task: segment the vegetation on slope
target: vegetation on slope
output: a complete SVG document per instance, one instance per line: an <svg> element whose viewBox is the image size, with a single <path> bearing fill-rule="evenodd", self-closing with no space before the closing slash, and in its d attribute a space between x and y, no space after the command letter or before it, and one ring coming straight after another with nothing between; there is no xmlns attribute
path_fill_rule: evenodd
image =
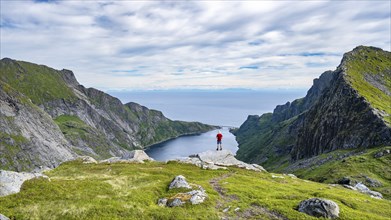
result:
<svg viewBox="0 0 391 220"><path fill-rule="evenodd" d="M30 98L34 104L39 105L52 100L61 99L72 100L76 97L73 92L66 84L61 77L60 72L46 66L20 61L15 61L5 58L0 61L0 80L8 84Z"/></svg>
<svg viewBox="0 0 391 220"><path fill-rule="evenodd" d="M209 170L203 170L193 165L186 164L153 162L142 164L85 164L75 161L62 164L57 168L46 173L50 177L50 181L43 179L35 179L25 182L20 193L0 198L0 213L12 218L21 219L220 219L224 217L231 217L248 219L271 218L275 216L285 217L289 219L317 219L296 211L297 204L302 200L314 197L321 197L335 201L340 207L340 219L384 219L391 216L391 201L374 199L366 195L334 185L328 185L299 179L287 176L267 173L259 173L236 168L215 171ZM173 196L176 192L168 191L168 185L176 175L184 175L190 183L201 185L206 191L209 197L203 204L171 208L158 206L156 201L160 198ZM228 213L222 211L231 205ZM236 207L241 208L235 212Z"/></svg>
<svg viewBox="0 0 391 220"><path fill-rule="evenodd" d="M386 147L381 147L369 149L356 149L353 156L344 157L342 156L353 152L350 150L340 150L318 156L317 161L320 161L326 158L330 158L329 162L319 165L314 164L310 169L308 167L294 171L299 177L316 181L328 183L336 183L344 177L347 177L352 180L363 183L373 190L380 192L386 198L391 199L391 153L382 157L376 158L374 154L388 149L391 150L390 146ZM367 178L379 181L382 186L370 187L367 182ZM297 161L296 164L304 163L301 161Z"/></svg>
<svg viewBox="0 0 391 220"><path fill-rule="evenodd" d="M60 128L65 137L74 145L72 146L79 146L73 150L80 155L88 155L98 159L102 159L111 157L110 150L111 148L109 144L102 133L88 125L86 123L76 116L66 115L62 115L54 119L54 121ZM91 149L95 152L93 153L89 150L82 150L80 144L81 141L85 142L83 147L86 148Z"/></svg>
<svg viewBox="0 0 391 220"><path fill-rule="evenodd" d="M383 112L385 121L391 126L391 53L386 51L371 47L363 47L361 46L344 56L346 60L344 64L346 67L347 79L355 90L362 96L375 108Z"/></svg>

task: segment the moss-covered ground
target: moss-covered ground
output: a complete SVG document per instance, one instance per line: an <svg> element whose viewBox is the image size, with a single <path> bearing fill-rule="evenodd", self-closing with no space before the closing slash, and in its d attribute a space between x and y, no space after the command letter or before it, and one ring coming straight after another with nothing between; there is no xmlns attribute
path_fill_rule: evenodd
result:
<svg viewBox="0 0 391 220"><path fill-rule="evenodd" d="M391 96L389 95L391 92L391 53L386 51L376 50L369 48L362 47L361 49L356 51L352 57L346 64L347 66L347 77L353 88L371 104L375 108L385 113L384 119L391 127ZM377 83L373 83L367 78L373 78L372 80ZM381 83L382 90L378 87Z"/></svg>
<svg viewBox="0 0 391 220"><path fill-rule="evenodd" d="M333 200L340 206L340 219L387 219L391 214L391 202L387 200L379 200L360 193L337 186L330 185L303 180L279 174L261 173L235 168L217 171L203 170L193 165L176 163L148 162L144 164L84 164L74 161L65 163L57 168L46 173L50 177L50 181L43 179L35 179L25 182L20 193L0 198L0 213L14 219L219 219L223 217L245 219L266 219L281 216L291 219L317 219L296 211L297 204L302 200L314 197L320 197ZM203 204L171 208L157 206L158 198L174 196L175 192L168 191L168 185L175 176L180 174L185 176L189 183L201 185L206 191L209 197ZM229 206L231 207L225 214L223 210Z"/></svg>
<svg viewBox="0 0 391 220"><path fill-rule="evenodd" d="M391 146L386 147L381 147L364 150L362 149L356 149L355 151L360 153L356 155L340 159L338 157L349 152L349 150L340 150L322 155L323 158L330 157L338 158L319 166L313 166L309 168L302 169L295 172L299 177L316 181L321 181L325 183L335 183L344 177L347 177L358 182L362 182L368 186L366 182L366 177L380 181L383 186L377 187L370 187L371 189L382 193L385 198L391 199L391 153L382 157L376 158L373 156L378 152L383 151L388 149L391 150Z"/></svg>

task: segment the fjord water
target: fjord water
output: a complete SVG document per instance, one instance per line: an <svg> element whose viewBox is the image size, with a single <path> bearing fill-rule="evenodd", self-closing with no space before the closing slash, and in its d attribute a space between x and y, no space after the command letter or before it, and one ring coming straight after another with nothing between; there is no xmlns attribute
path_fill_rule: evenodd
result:
<svg viewBox="0 0 391 220"><path fill-rule="evenodd" d="M119 98L123 103L131 102L135 102L145 106L151 109L156 109L163 112L165 116L173 120L196 121L213 125L239 127L246 119L248 115L260 115L267 112L272 112L276 105L280 104L284 104L289 101L305 96L305 90L269 90L265 91L243 90L199 91L177 90L175 91L170 90L166 91L148 91L108 92L112 95ZM147 152L152 158L162 161L179 157L183 157L208 150L215 150L216 144L216 137L217 131L212 131L203 134L179 137L175 139L152 146ZM230 134L227 127L222 130L224 136L223 141L223 147L230 150L234 153L238 150L234 135Z"/></svg>
<svg viewBox="0 0 391 220"><path fill-rule="evenodd" d="M154 145L146 151L148 155L156 160L160 161L164 161L177 158L186 157L190 155L195 154L209 150L216 150L216 135L219 130L214 130L202 134L196 135L183 136L169 141ZM237 143L234 136L229 132L228 128L224 128L220 129L223 135L223 139L222 143L223 149L228 150L234 153L238 150Z"/></svg>

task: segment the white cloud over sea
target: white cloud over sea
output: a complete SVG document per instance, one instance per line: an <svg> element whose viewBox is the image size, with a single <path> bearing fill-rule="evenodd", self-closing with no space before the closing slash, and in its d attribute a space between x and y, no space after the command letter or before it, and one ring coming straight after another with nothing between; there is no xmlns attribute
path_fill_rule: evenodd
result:
<svg viewBox="0 0 391 220"><path fill-rule="evenodd" d="M184 89L188 88L205 89L244 88L260 89L265 88L307 88L312 84L312 80L327 70L333 70L339 63L344 53L359 45L375 46L391 51L391 1L179 1L59 1L13 1L1 0L1 18L0 22L1 58L7 57L46 65L58 69L64 68L73 70L80 83L105 90L122 89L131 90L138 89Z"/></svg>

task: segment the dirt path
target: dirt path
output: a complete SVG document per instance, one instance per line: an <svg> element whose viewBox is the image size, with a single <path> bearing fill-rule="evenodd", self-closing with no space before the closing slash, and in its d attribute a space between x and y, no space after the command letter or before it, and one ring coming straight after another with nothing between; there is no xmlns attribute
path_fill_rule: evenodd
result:
<svg viewBox="0 0 391 220"><path fill-rule="evenodd" d="M252 219L268 219L287 220L288 218L274 211L270 210L265 207L261 206L257 204L251 204L249 208L245 210L241 211L235 211L236 216L232 216L228 214L228 210L232 208L235 209L235 207L231 207L227 205L230 201L239 200L239 197L235 195L227 195L226 190L218 183L222 180L226 179L235 173L227 173L215 178L210 180L209 182L212 186L214 190L218 193L221 199L217 201L216 208L217 209L222 212L221 220Z"/></svg>

